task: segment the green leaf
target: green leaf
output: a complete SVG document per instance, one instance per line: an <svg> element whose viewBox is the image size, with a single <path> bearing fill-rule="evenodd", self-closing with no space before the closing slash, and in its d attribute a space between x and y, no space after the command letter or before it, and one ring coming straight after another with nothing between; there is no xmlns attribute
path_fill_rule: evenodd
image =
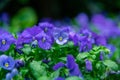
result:
<svg viewBox="0 0 120 80"><path fill-rule="evenodd" d="M72 77L67 78L64 80L83 80L81 78L74 76Z"/></svg>
<svg viewBox="0 0 120 80"><path fill-rule="evenodd" d="M60 68L59 70L53 72L50 77L52 78L56 78L59 77L60 72Z"/></svg>
<svg viewBox="0 0 120 80"><path fill-rule="evenodd" d="M43 77L40 77L36 80L50 80L50 78L46 76L41 76Z"/></svg>
<svg viewBox="0 0 120 80"><path fill-rule="evenodd" d="M76 58L79 62L80 60L85 58L89 56L89 53L79 53Z"/></svg>
<svg viewBox="0 0 120 80"><path fill-rule="evenodd" d="M113 70L117 70L118 68L118 66L114 61L110 60L106 60L103 62L104 64L105 65L109 68Z"/></svg>
<svg viewBox="0 0 120 80"><path fill-rule="evenodd" d="M45 76L46 75L46 71L44 66L41 65L41 62L36 61L32 61L30 64L30 68L31 72L36 79L40 78L41 76Z"/></svg>

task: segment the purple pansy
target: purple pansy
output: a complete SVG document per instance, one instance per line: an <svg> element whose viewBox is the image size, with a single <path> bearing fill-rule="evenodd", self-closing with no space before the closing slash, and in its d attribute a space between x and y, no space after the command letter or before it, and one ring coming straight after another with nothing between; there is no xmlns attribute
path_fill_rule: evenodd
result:
<svg viewBox="0 0 120 80"><path fill-rule="evenodd" d="M86 68L88 71L92 71L92 62L90 60L86 60L85 62L86 66Z"/></svg>
<svg viewBox="0 0 120 80"><path fill-rule="evenodd" d="M57 63L53 68L53 70L58 70L58 69L66 66L68 68L69 72L69 76L75 76L82 77L82 74L81 73L78 65L75 61L74 57L71 55L67 55L67 60L66 64L65 64L61 62Z"/></svg>
<svg viewBox="0 0 120 80"><path fill-rule="evenodd" d="M36 36L36 38L38 42L38 46L41 48L46 50L51 48L52 44L52 40L51 37L50 37L43 32L42 32Z"/></svg>
<svg viewBox="0 0 120 80"><path fill-rule="evenodd" d="M54 33L54 38L57 44L62 45L66 43L67 43L67 42L69 38L68 33L64 31L60 30L56 30Z"/></svg>
<svg viewBox="0 0 120 80"><path fill-rule="evenodd" d="M67 61L66 66L69 70L69 75L72 76L77 76L82 77L82 74L81 73L78 65L75 61L74 57L72 55L68 55L67 57Z"/></svg>
<svg viewBox="0 0 120 80"><path fill-rule="evenodd" d="M44 32L45 33L48 35L52 35L53 33L53 31L54 25L50 23L46 22L41 22L43 23L39 23L39 26Z"/></svg>
<svg viewBox="0 0 120 80"><path fill-rule="evenodd" d="M100 52L100 60L103 60L104 59L103 52Z"/></svg>
<svg viewBox="0 0 120 80"><path fill-rule="evenodd" d="M3 52L8 50L9 49L11 44L14 44L15 40L13 36L9 33L5 31L1 30L0 31L0 35L1 33L0 38L0 51L4 51Z"/></svg>
<svg viewBox="0 0 120 80"><path fill-rule="evenodd" d="M31 43L31 42L36 40L36 36L43 31L38 27L36 26L31 27L33 28L28 28L24 30L21 34L21 36L20 34L16 42L17 49L18 48L22 48L23 44L26 44Z"/></svg>
<svg viewBox="0 0 120 80"><path fill-rule="evenodd" d="M0 58L0 67L1 67L7 70L12 70L15 66L15 62L13 58L9 56L3 55L1 55Z"/></svg>
<svg viewBox="0 0 120 80"><path fill-rule="evenodd" d="M53 70L58 70L60 68L64 67L66 65L64 63L60 62L58 63L55 65L54 64Z"/></svg>

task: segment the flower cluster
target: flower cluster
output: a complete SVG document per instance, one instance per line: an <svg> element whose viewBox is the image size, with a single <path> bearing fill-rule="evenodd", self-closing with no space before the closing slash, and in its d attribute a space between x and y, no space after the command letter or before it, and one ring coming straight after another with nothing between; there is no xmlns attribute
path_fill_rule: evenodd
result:
<svg viewBox="0 0 120 80"><path fill-rule="evenodd" d="M75 30L72 26L74 25L67 26L69 25L63 25L60 27L56 26L57 23L53 21L53 23L44 22L40 22L39 24L32 26L34 27L27 28L20 33L16 34L11 34L8 32L1 29L0 30L0 67L3 69L0 69L1 73L2 71L4 72L0 75L1 79L4 79L5 77L4 75L6 74L6 79L6 80L17 79L22 80L26 79L39 80L89 80L89 79L93 80L97 80L110 79L108 72L115 72L115 78L118 73L119 75L119 69L118 71L119 66L115 63L117 62L111 60L116 50L119 51L114 45L108 43L112 42L111 37L120 35L120 31L116 26L114 22L110 19L105 18L103 15L94 15L91 20L92 26L91 25L88 18L86 14L82 13L75 18L77 25L82 27L78 30ZM93 29L93 24L99 30L97 34ZM119 58L117 55L117 60L119 60ZM118 43L117 46L119 46Z"/></svg>

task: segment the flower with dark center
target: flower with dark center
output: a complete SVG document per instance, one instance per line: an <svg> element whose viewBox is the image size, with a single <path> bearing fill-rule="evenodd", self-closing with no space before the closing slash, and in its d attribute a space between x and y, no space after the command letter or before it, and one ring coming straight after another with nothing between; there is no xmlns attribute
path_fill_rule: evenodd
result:
<svg viewBox="0 0 120 80"><path fill-rule="evenodd" d="M15 62L13 58L9 56L3 55L1 55L0 58L0 66L5 69L8 70L12 70L14 68L15 64Z"/></svg>
<svg viewBox="0 0 120 80"><path fill-rule="evenodd" d="M52 35L53 31L52 33L54 26L54 25L47 22L43 22L38 24L40 25L37 27L39 27L48 35Z"/></svg>
<svg viewBox="0 0 120 80"><path fill-rule="evenodd" d="M36 38L38 42L38 46L41 48L46 50L51 48L52 44L52 40L51 37L50 37L43 32L42 32L36 36Z"/></svg>

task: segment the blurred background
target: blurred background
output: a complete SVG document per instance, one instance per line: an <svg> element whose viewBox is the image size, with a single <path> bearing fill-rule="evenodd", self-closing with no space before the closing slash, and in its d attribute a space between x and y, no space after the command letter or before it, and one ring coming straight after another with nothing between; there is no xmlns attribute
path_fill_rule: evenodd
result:
<svg viewBox="0 0 120 80"><path fill-rule="evenodd" d="M0 0L0 26L10 30L12 32L17 32L24 29L24 28L33 26L34 25L41 21L45 20L49 21L54 20L64 20L69 22L69 20L75 18L78 14L83 13L87 14L88 18L92 18L90 17L95 14L100 13L107 16L114 18L116 15L119 16L120 6L120 0ZM8 28L6 27L11 26Z"/></svg>
<svg viewBox="0 0 120 80"><path fill-rule="evenodd" d="M109 15L112 15L119 14L120 8L120 0L0 0L0 13L5 12L7 13L12 17L20 10L26 7L31 8L37 16L40 20L40 18L49 17L56 19L61 19L65 17L69 17L72 18L74 17L81 12L84 12L88 14L89 15L93 14L94 13L105 13L103 14L109 13Z"/></svg>

